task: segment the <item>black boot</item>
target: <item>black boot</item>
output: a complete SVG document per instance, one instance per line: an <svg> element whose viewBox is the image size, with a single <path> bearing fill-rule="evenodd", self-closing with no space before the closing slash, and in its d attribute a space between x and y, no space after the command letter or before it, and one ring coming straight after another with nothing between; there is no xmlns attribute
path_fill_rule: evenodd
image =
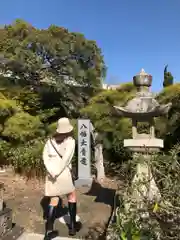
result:
<svg viewBox="0 0 180 240"><path fill-rule="evenodd" d="M53 234L53 229L55 218L55 209L56 211L55 207L51 206L49 206L48 214L45 226L45 235L44 240L50 240L54 237L52 236Z"/></svg>
<svg viewBox="0 0 180 240"><path fill-rule="evenodd" d="M68 202L69 211L70 219L69 231L69 235L72 236L76 235L76 224L77 226L76 221L76 213L77 209L76 207L76 203Z"/></svg>

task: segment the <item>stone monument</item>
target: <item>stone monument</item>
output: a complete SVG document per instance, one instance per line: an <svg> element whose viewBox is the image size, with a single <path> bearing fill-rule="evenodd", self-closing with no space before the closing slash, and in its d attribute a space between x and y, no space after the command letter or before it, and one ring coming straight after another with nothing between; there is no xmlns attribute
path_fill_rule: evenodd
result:
<svg viewBox="0 0 180 240"><path fill-rule="evenodd" d="M98 139L100 135L96 130L92 124L91 122L91 134L93 139L94 147L94 151L95 165L97 172L97 179L100 183L103 182L103 181L105 177L104 161L103 152L103 146L102 142L98 141Z"/></svg>
<svg viewBox="0 0 180 240"><path fill-rule="evenodd" d="M6 207L4 203L4 183L0 183L0 239L3 240L15 240L19 238L19 237L23 232L23 228L19 227L20 226L13 225L12 220L12 211L11 209Z"/></svg>
<svg viewBox="0 0 180 240"><path fill-rule="evenodd" d="M96 141L99 135L95 129L93 125L89 119L78 119L78 178L75 183L77 187L84 186L90 186L92 185L91 166L91 135L94 144L94 148L95 156L94 155L95 161L95 166L97 170L97 179L100 183L105 177L104 165L103 156L103 144Z"/></svg>
<svg viewBox="0 0 180 240"><path fill-rule="evenodd" d="M161 105L154 99L154 95L150 92L149 88L151 87L152 81L152 76L148 74L142 69L140 73L133 77L133 81L134 85L137 89L136 95L133 99L129 101L125 107L114 106L118 115L132 119L132 139L124 139L124 147L129 148L133 154L133 158L137 160L136 173L133 179L132 184L132 197L137 203L140 208L142 207L142 203L144 198L154 201L160 200L161 195L153 177L148 163L151 159L151 155L159 151L163 147L163 140L155 137L155 133L154 118L167 114L171 106L171 103L165 105ZM149 127L149 133L138 133L138 122L144 122L148 123Z"/></svg>
<svg viewBox="0 0 180 240"><path fill-rule="evenodd" d="M77 187L86 186L90 186L92 185L91 166L91 155L90 148L91 150L90 131L90 120L88 119L78 119L78 178L75 182L75 184Z"/></svg>

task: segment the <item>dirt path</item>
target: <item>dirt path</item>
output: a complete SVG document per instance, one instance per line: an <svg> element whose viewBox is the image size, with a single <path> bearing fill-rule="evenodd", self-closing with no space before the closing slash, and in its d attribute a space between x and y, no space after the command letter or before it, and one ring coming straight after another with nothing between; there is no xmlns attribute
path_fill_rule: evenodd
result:
<svg viewBox="0 0 180 240"><path fill-rule="evenodd" d="M24 178L14 174L11 169L7 169L5 173L0 173L0 182L4 182L5 186L5 190L4 197L6 203L8 207L12 208L13 212L13 221L17 224L25 228L26 231L31 232L42 233L44 232L44 228L43 211L40 203L43 196L44 183L34 179L28 181ZM77 189L78 201L78 214L80 217L83 224L82 230L78 233L77 237L82 237L84 240L88 235L88 239L97 239L100 233L104 232L107 223L111 214L111 209L113 202L113 198L118 182L106 179L102 185L102 186L94 182L91 190L85 188ZM58 231L60 236L67 237L68 231L66 225L60 223L57 218L55 226ZM64 199L64 203L66 204L67 199Z"/></svg>

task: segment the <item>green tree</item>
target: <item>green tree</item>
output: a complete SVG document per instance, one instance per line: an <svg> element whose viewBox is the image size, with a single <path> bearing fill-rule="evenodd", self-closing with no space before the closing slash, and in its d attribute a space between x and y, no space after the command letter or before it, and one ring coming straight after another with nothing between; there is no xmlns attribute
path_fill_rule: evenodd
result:
<svg viewBox="0 0 180 240"><path fill-rule="evenodd" d="M170 74L172 73L167 71L168 65L166 65L164 69L164 76L163 87L165 87L169 86L173 84L173 79L174 79L172 74Z"/></svg>
<svg viewBox="0 0 180 240"><path fill-rule="evenodd" d="M172 103L172 106L169 112L167 117L162 117L157 119L157 121L158 127L157 125L159 137L162 137L165 141L165 150L168 150L173 147L173 145L178 143L180 140L180 84L175 84L165 88L161 91L157 97L158 102L161 104L166 104L170 102Z"/></svg>
<svg viewBox="0 0 180 240"><path fill-rule="evenodd" d="M123 139L131 136L131 122L129 119L116 116L113 106L116 105L125 106L128 100L130 100L135 94L136 90L132 83L127 83L122 85L116 90L105 90L98 94L92 98L87 106L80 111L82 116L90 118L95 128L100 134L101 138L100 137L99 141L103 141L104 150L106 155L107 153L107 158L111 159L111 161L118 162L122 161L127 158L127 153L123 146Z"/></svg>
<svg viewBox="0 0 180 240"><path fill-rule="evenodd" d="M78 111L80 107L84 106L93 95L100 89L106 73L106 69L101 51L98 47L95 41L87 40L82 34L71 32L64 28L52 25L47 29L38 29L21 20L17 20L12 24L0 29L0 52L2 60L1 63L1 71L12 73L11 76L8 80L17 85L17 84L24 87L30 86L33 91L38 93L44 104L41 108L49 109L58 107L59 109L57 115L74 115L78 116Z"/></svg>
<svg viewBox="0 0 180 240"><path fill-rule="evenodd" d="M0 160L5 160L11 163L16 171L28 174L37 169L38 175L43 168L41 158L43 145L47 135L53 132L50 130L59 117L64 116L75 118L79 117L79 111L81 107L84 107L91 97L101 90L102 83L106 73L106 69L101 51L98 47L95 41L86 39L82 34L70 32L64 28L52 25L47 29L38 29L24 21L18 19L10 25L6 25L0 29L0 111L0 125L1 129L0 136Z"/></svg>

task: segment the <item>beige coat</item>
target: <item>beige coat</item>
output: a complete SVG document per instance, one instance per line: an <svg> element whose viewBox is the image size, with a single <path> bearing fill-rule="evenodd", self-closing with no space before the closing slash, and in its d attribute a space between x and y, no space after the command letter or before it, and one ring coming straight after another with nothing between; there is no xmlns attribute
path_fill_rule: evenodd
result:
<svg viewBox="0 0 180 240"><path fill-rule="evenodd" d="M71 170L71 162L74 154L75 148L75 141L73 138L69 137L60 144L57 144L55 140L52 139L53 144L59 152L62 157L61 159L51 144L50 140L47 140L43 152L43 159L47 172L45 184L45 196L59 196L67 194L72 192L75 188L73 183L70 168Z"/></svg>

